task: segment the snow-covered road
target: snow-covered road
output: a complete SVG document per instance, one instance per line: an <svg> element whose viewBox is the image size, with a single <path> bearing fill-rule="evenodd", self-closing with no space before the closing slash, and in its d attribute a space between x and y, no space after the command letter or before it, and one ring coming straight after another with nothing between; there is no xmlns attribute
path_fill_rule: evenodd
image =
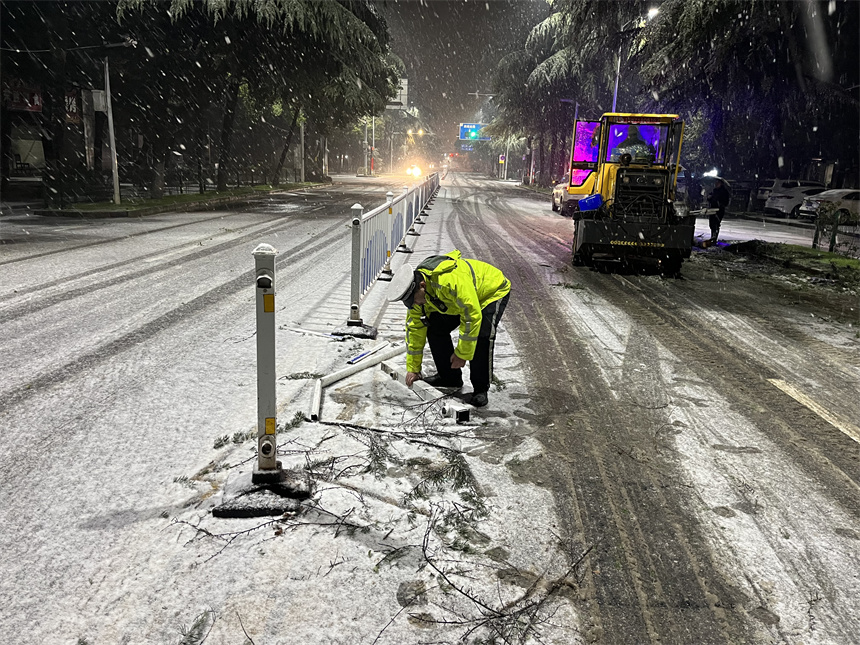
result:
<svg viewBox="0 0 860 645"><path fill-rule="evenodd" d="M497 344L497 380L489 402L465 428L449 424L378 370L367 370L327 390L320 424L292 421L307 409L311 376L329 373L374 342L330 339L293 330L328 332L349 315L347 218L353 201L382 201L386 182L378 180L360 197L354 185L290 196L238 211L168 215L144 220L76 223L32 222L10 230L0 263L0 320L3 326L0 383L0 643L197 643L206 633L211 643L357 643L455 642L465 634L554 643L848 643L860 632L860 446L844 432L860 424L857 316L842 298L731 272L704 253L685 265L683 280L601 274L569 265L570 221L552 213L542 199L513 186L459 174L445 179L411 258L457 249L501 267L515 287ZM250 467L256 418L252 249L262 241L278 247L278 367L282 458L288 466L311 468L318 485L312 506L293 522L212 519L225 483ZM363 304L363 317L391 342L401 338L403 307L385 307L382 289L375 286Z"/></svg>

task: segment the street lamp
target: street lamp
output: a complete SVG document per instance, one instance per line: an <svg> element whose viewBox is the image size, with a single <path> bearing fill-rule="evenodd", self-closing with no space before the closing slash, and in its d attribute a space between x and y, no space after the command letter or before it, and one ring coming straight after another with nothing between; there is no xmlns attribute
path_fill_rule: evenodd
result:
<svg viewBox="0 0 860 645"><path fill-rule="evenodd" d="M613 98L612 112L616 112L617 97L620 78L620 72L623 44L623 40L619 45L618 60L616 74L616 79ZM623 24L620 30L622 34L627 26L637 20L641 21L639 28L652 19L659 13L659 9L655 7L648 10L646 21L642 21L641 17L635 18Z"/></svg>
<svg viewBox="0 0 860 645"><path fill-rule="evenodd" d="M406 134L408 138L407 137L406 143L414 143L413 135L416 134L421 137L425 136L425 132L422 127L416 131L409 127L405 132L397 131L392 131L390 134L390 160L391 170L393 173L394 167L393 153L394 149L393 143L396 135ZM431 132L428 136L432 136Z"/></svg>

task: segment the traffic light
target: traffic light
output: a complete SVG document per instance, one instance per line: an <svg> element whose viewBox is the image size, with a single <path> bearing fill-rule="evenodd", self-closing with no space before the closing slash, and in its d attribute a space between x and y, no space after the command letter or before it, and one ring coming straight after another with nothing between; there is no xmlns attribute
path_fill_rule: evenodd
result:
<svg viewBox="0 0 860 645"><path fill-rule="evenodd" d="M474 140L478 139L479 134L477 130L472 130L470 131L469 132L469 139Z"/></svg>

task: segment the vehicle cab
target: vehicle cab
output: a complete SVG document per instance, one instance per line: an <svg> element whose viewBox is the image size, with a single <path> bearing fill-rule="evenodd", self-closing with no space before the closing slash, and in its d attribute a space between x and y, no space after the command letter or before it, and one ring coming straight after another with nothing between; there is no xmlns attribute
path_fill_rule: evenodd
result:
<svg viewBox="0 0 860 645"><path fill-rule="evenodd" d="M585 187L590 184L592 188L589 194L600 194L607 208L620 214L666 214L668 202L674 202L683 125L676 115L607 113L598 121L579 121L576 125L571 161L571 190Z"/></svg>
<svg viewBox="0 0 860 645"><path fill-rule="evenodd" d="M656 258L668 266L679 267L682 259L690 256L694 224L685 207L676 203L676 188L684 124L676 114L606 113L597 121L578 121L575 126L571 155L569 192L589 193L578 201L579 211L572 216L576 222L573 247L575 263L593 258L622 260L635 256Z"/></svg>

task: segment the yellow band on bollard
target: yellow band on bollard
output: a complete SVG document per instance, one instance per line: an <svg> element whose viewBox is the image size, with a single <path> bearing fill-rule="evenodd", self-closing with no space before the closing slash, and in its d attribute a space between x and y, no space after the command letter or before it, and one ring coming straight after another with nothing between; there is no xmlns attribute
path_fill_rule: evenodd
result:
<svg viewBox="0 0 860 645"><path fill-rule="evenodd" d="M274 313L275 309L275 294L263 294L264 313Z"/></svg>
<svg viewBox="0 0 860 645"><path fill-rule="evenodd" d="M265 435L274 435L276 431L276 422L275 418L265 418Z"/></svg>

